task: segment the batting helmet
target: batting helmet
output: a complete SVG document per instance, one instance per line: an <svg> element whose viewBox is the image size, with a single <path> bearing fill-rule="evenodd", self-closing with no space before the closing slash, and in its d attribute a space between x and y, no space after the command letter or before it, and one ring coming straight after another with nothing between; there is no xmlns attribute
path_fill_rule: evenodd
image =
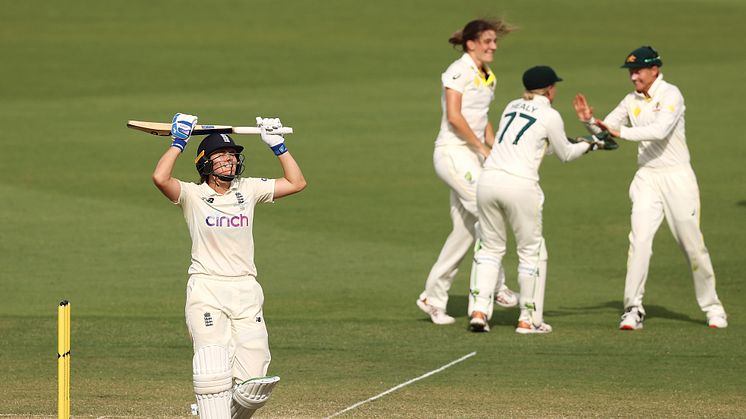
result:
<svg viewBox="0 0 746 419"><path fill-rule="evenodd" d="M196 169L201 176L206 176L213 175L213 162L209 159L210 155L217 151L225 149L232 149L236 151L236 157L238 161L235 170L234 175L227 176L223 175L217 175L219 179L226 181L230 181L240 176L243 171L244 167L243 163L244 157L241 153L244 147L235 143L231 137L226 134L218 134L214 133L205 137L201 142L198 148L195 163Z"/></svg>

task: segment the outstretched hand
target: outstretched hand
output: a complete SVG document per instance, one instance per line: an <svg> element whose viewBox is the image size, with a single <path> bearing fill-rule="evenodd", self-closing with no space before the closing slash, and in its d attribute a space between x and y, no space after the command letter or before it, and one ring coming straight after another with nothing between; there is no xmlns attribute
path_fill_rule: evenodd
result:
<svg viewBox="0 0 746 419"><path fill-rule="evenodd" d="M608 132L605 131L595 135L589 135L573 138L568 138L569 141L573 143L578 143L583 142L589 145L589 151L602 150L614 150L618 148L618 144L616 143Z"/></svg>
<svg viewBox="0 0 746 419"><path fill-rule="evenodd" d="M593 117L593 111L592 107L588 105L587 101L583 94L578 93L575 97L573 101L573 106L580 121L585 122L590 121Z"/></svg>
<svg viewBox="0 0 746 419"><path fill-rule="evenodd" d="M595 119L594 124L606 132L612 137L621 138L619 130L616 130L611 128L601 120L596 120Z"/></svg>

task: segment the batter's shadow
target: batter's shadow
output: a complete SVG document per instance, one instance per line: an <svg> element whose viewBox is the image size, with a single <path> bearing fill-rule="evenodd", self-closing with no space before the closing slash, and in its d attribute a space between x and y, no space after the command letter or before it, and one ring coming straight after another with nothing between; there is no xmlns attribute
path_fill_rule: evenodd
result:
<svg viewBox="0 0 746 419"><path fill-rule="evenodd" d="M623 311L623 302L616 300L612 300L600 304L587 306L569 307L561 307L554 309L545 310L544 314L546 318L586 315L590 313L597 313L605 315L621 315ZM692 323L700 324L701 320L695 319L686 314L673 311L663 306L645 304L646 316L647 320L656 318L660 318ZM493 325L513 325L519 314L519 308L504 308L496 306L490 323ZM450 315L457 318L467 318L468 299L467 295L450 296L447 311Z"/></svg>

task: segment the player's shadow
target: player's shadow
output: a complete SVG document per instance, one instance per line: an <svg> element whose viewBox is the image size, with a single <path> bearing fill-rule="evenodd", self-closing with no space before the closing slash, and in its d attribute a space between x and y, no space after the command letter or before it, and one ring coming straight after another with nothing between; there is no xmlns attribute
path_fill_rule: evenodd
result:
<svg viewBox="0 0 746 419"><path fill-rule="evenodd" d="M742 201L738 201L737 204L739 206L746 207L746 200L740 200Z"/></svg>
<svg viewBox="0 0 746 419"><path fill-rule="evenodd" d="M623 311L623 302L615 300L596 305L576 307L561 307L557 309L545 310L545 317L558 317L578 315L584 315L595 312L600 313L616 313L620 315ZM658 305L653 305L645 304L644 307L646 312L645 319L660 318L695 323L699 324L701 321L693 318L688 315L670 310L668 308Z"/></svg>
<svg viewBox="0 0 746 419"><path fill-rule="evenodd" d="M545 318L585 315L592 313L597 313L604 316L611 315L620 315L623 311L623 303L617 299L599 304L589 306L567 307L552 308L544 311ZM646 314L645 319L661 318L679 321L695 323L699 324L701 321L693 318L688 315L670 310L668 308L658 305L650 305L646 304L645 307ZM496 305L490 324L495 325L513 325L518 317L518 308L503 308ZM468 299L468 295L454 295L449 298L447 312L452 316L458 318L467 318Z"/></svg>

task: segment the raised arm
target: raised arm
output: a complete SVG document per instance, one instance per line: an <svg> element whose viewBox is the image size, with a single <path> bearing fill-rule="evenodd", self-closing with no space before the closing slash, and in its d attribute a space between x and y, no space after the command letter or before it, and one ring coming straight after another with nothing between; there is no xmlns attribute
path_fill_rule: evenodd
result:
<svg viewBox="0 0 746 419"><path fill-rule="evenodd" d="M173 202L177 202L180 194L180 184L178 180L172 177L173 168L178 157L182 153L188 142L193 128L196 123L198 118L192 115L177 113L172 120L172 135L173 141L171 145L159 160L153 173L152 178L154 184L167 198Z"/></svg>
<svg viewBox="0 0 746 419"><path fill-rule="evenodd" d="M591 134L598 134L603 131L607 131L614 137L620 137L620 131L622 126L628 124L628 117L626 109L624 105L624 100L618 104L616 108L610 112L603 121L597 120L593 115L593 108L587 102L586 98L581 94L577 94L573 102L576 113L579 119L586 127Z"/></svg>
<svg viewBox="0 0 746 419"><path fill-rule="evenodd" d="M683 97L679 91L676 89L668 92L662 97L659 103L661 108L654 113L655 117L654 121L645 125L633 127L621 127L619 137L630 141L648 141L663 140L669 137L669 136L683 116L685 107Z"/></svg>
<svg viewBox="0 0 746 419"><path fill-rule="evenodd" d="M464 117L461 111L462 101L462 94L458 91L447 87L445 90L447 120L454 129L457 135L465 141L475 150L486 157L490 154L490 149L484 144L481 141L473 131Z"/></svg>
<svg viewBox="0 0 746 419"><path fill-rule="evenodd" d="M163 155L158 162L152 176L153 183L167 198L173 202L177 202L180 194L180 184L178 180L172 177L173 168L178 157L181 153L179 150L173 147L170 147Z"/></svg>
<svg viewBox="0 0 746 419"><path fill-rule="evenodd" d="M272 133L277 129L283 126L278 118L265 118L257 117L257 125L262 129L261 136L262 140L268 145L278 158L283 171L283 177L275 179L275 185L273 197L277 199L300 192L306 187L307 183L299 166L287 149L284 143L284 138L280 135Z"/></svg>

